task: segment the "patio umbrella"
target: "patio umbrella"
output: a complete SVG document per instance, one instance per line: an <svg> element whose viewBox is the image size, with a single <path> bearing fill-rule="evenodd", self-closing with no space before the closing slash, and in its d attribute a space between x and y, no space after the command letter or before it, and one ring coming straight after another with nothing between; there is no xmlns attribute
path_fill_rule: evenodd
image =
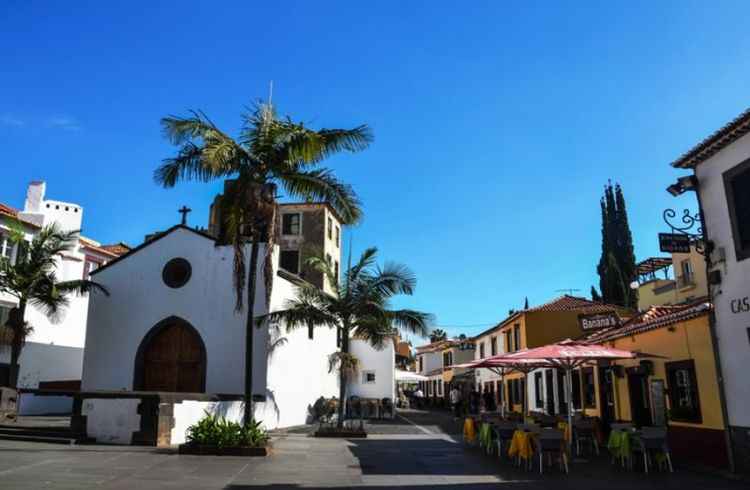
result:
<svg viewBox="0 0 750 490"><path fill-rule="evenodd" d="M396 369L395 372L395 381L400 382L417 383L421 381L428 381L429 378L414 372L400 370Z"/></svg>
<svg viewBox="0 0 750 490"><path fill-rule="evenodd" d="M568 426L572 429L572 370L585 364L594 361L632 359L636 358L653 357L658 358L663 356L612 348L603 345L587 343L568 339L557 343L503 355L503 359L532 361L546 361L550 366L562 368L566 372L565 383L568 405Z"/></svg>
<svg viewBox="0 0 750 490"><path fill-rule="evenodd" d="M502 354L467 363L451 366L456 368L477 369L488 369L501 377L501 381L503 388L505 385L505 375L514 371L521 372L524 376L525 387L522 402L522 412L525 417L528 406L528 374L535 369L556 366L544 360L508 359L506 354ZM501 403L501 416L505 417L505 411L506 397L503 395Z"/></svg>

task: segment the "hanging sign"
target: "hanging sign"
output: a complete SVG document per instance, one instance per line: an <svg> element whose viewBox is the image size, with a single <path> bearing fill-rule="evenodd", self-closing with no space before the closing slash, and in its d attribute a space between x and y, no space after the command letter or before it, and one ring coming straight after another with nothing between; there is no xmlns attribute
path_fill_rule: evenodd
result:
<svg viewBox="0 0 750 490"><path fill-rule="evenodd" d="M616 327L620 325L620 317L614 312L607 312L609 313L591 314L582 314L578 316L579 325L583 331L590 331L605 328Z"/></svg>
<svg viewBox="0 0 750 490"><path fill-rule="evenodd" d="M660 251L667 253L690 253L690 248L691 240L689 235L677 233L658 233Z"/></svg>

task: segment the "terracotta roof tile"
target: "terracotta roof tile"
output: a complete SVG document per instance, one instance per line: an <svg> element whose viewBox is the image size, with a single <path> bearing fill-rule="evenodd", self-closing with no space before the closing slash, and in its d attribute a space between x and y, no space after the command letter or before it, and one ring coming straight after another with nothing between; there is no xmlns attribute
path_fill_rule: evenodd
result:
<svg viewBox="0 0 750 490"><path fill-rule="evenodd" d="M712 309L712 305L704 300L683 305L663 306L653 306L628 320L620 326L594 332L585 337L584 341L592 343L599 343L614 340L623 337L637 334L689 320L706 314Z"/></svg>
<svg viewBox="0 0 750 490"><path fill-rule="evenodd" d="M17 217L18 213L18 210L2 203L0 203L0 214L8 215L9 216L13 217Z"/></svg>
<svg viewBox="0 0 750 490"><path fill-rule="evenodd" d="M121 243L106 245L102 245L101 248L110 252L118 256L122 255L126 253L131 250L131 247L124 243L120 242Z"/></svg>
<svg viewBox="0 0 750 490"><path fill-rule="evenodd" d="M688 151L670 164L677 168L692 168L709 158L750 131L750 109L747 109L741 114Z"/></svg>
<svg viewBox="0 0 750 490"><path fill-rule="evenodd" d="M584 310L588 313L597 313L610 312L622 307L615 305L595 302L582 297L578 297L567 295L563 295L547 303L521 311L529 312L542 311L559 311Z"/></svg>

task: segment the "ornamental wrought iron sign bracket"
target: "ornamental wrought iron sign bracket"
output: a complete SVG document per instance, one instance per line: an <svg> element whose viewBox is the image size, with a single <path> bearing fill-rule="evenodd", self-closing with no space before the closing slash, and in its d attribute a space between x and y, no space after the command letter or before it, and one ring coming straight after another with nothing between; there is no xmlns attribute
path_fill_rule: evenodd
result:
<svg viewBox="0 0 750 490"><path fill-rule="evenodd" d="M704 238L704 232L700 212L693 213L688 209L684 209L680 217L677 218L678 213L674 209L668 208L663 211L663 219L670 229L670 233L659 233L660 250L663 252L674 253L690 253L690 245L694 245L696 251L702 255L706 255L706 244Z"/></svg>

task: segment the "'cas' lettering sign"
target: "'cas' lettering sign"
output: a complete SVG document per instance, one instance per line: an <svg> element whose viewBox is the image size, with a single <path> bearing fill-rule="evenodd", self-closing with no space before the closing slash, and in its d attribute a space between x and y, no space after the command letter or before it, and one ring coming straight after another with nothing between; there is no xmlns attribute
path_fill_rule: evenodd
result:
<svg viewBox="0 0 750 490"><path fill-rule="evenodd" d="M750 312L750 297L746 297L733 299L730 302L730 306L732 313L736 314L741 313Z"/></svg>
<svg viewBox="0 0 750 490"><path fill-rule="evenodd" d="M595 330L605 328L616 327L620 325L620 320L618 315L614 312L598 314L581 314L578 318L581 329L585 331Z"/></svg>

